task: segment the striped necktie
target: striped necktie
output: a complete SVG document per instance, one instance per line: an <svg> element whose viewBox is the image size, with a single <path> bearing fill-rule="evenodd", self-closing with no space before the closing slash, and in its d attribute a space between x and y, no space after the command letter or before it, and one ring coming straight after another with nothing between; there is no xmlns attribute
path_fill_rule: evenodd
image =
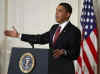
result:
<svg viewBox="0 0 100 74"><path fill-rule="evenodd" d="M59 26L56 30L53 40L53 46L56 42L56 41L58 38L60 34L60 31L61 27Z"/></svg>

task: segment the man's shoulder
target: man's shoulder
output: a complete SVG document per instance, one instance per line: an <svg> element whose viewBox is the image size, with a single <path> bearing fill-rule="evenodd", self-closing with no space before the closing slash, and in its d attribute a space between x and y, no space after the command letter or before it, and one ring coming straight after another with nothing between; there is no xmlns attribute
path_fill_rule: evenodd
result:
<svg viewBox="0 0 100 74"><path fill-rule="evenodd" d="M53 24L52 27L56 27L60 24Z"/></svg>
<svg viewBox="0 0 100 74"><path fill-rule="evenodd" d="M69 23L69 28L71 31L69 32L76 32L81 33L80 30L80 29L70 22Z"/></svg>
<svg viewBox="0 0 100 74"><path fill-rule="evenodd" d="M53 29L57 27L58 25L59 24L55 24L53 25L52 25L51 29Z"/></svg>

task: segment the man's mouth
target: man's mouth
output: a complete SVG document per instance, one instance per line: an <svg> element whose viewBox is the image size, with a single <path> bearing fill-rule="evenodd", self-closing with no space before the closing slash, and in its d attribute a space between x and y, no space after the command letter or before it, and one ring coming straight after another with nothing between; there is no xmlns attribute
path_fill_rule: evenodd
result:
<svg viewBox="0 0 100 74"><path fill-rule="evenodd" d="M59 18L57 15L56 18Z"/></svg>

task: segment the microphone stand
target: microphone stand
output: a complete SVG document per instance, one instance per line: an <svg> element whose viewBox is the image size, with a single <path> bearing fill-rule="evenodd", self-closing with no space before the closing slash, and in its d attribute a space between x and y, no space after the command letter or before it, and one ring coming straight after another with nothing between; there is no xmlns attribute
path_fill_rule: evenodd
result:
<svg viewBox="0 0 100 74"><path fill-rule="evenodd" d="M34 47L34 43L29 43L32 47L33 49Z"/></svg>

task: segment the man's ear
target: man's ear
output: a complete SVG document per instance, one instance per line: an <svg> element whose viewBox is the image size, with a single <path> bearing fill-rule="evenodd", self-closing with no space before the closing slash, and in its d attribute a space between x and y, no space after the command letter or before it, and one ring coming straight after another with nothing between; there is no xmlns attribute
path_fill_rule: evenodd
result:
<svg viewBox="0 0 100 74"><path fill-rule="evenodd" d="M71 14L68 12L66 15L67 18L69 18Z"/></svg>

